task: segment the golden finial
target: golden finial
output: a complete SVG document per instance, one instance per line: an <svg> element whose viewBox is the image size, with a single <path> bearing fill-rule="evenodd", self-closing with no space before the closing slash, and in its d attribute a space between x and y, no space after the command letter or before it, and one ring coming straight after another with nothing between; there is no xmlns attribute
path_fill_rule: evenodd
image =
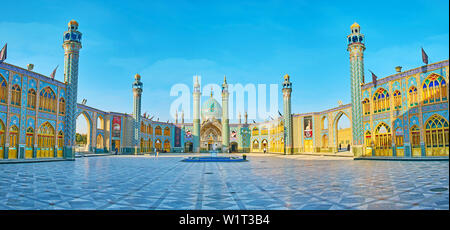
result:
<svg viewBox="0 0 450 230"><path fill-rule="evenodd" d="M284 77L284 80L289 80L290 77L287 73Z"/></svg>
<svg viewBox="0 0 450 230"><path fill-rule="evenodd" d="M351 29L356 28L360 28L359 24L355 22L351 25Z"/></svg>
<svg viewBox="0 0 450 230"><path fill-rule="evenodd" d="M135 80L140 80L141 78L142 77L138 74L135 75Z"/></svg>
<svg viewBox="0 0 450 230"><path fill-rule="evenodd" d="M78 25L77 21L73 20L71 20L68 24L69 27L73 25L77 27L78 27Z"/></svg>
<svg viewBox="0 0 450 230"><path fill-rule="evenodd" d="M211 99L213 96L213 87L211 85Z"/></svg>

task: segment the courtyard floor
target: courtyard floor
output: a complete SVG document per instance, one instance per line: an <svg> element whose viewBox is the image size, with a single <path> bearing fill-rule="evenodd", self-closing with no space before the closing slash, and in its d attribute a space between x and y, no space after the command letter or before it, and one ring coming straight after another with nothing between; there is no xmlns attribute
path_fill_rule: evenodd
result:
<svg viewBox="0 0 450 230"><path fill-rule="evenodd" d="M304 156L300 155L288 156L265 154L248 154L249 162L226 163L195 163L181 162L183 156L179 154L166 154L156 158L152 156L111 156L78 158L74 161L12 164L0 164L0 210L21 209L115 209L126 210L139 209L174 210L199 209L244 209L248 210L265 209L326 210L362 209L449 209L449 161L355 161L347 157Z"/></svg>

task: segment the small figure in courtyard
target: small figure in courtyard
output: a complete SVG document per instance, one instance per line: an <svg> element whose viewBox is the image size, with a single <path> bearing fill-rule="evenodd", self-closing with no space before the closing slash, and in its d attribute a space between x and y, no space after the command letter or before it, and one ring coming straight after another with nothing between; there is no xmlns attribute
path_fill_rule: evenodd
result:
<svg viewBox="0 0 450 230"><path fill-rule="evenodd" d="M265 154L266 152L266 148L265 147L263 151L264 151Z"/></svg>

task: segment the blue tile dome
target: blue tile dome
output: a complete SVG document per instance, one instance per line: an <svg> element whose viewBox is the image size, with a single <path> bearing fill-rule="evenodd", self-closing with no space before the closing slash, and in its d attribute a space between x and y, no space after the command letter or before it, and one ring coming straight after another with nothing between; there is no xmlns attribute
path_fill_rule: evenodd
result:
<svg viewBox="0 0 450 230"><path fill-rule="evenodd" d="M211 94L211 97L206 101L202 104L201 112L202 120L209 120L216 119L221 120L222 113L222 109L221 106L218 101L213 98Z"/></svg>

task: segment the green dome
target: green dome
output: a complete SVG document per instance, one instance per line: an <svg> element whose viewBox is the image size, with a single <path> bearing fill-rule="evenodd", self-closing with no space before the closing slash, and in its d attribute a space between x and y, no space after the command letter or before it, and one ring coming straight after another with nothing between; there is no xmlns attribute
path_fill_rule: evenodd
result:
<svg viewBox="0 0 450 230"><path fill-rule="evenodd" d="M222 109L221 106L217 100L216 100L211 96L209 99L202 104L201 112L202 120L216 119L221 120L222 113Z"/></svg>

